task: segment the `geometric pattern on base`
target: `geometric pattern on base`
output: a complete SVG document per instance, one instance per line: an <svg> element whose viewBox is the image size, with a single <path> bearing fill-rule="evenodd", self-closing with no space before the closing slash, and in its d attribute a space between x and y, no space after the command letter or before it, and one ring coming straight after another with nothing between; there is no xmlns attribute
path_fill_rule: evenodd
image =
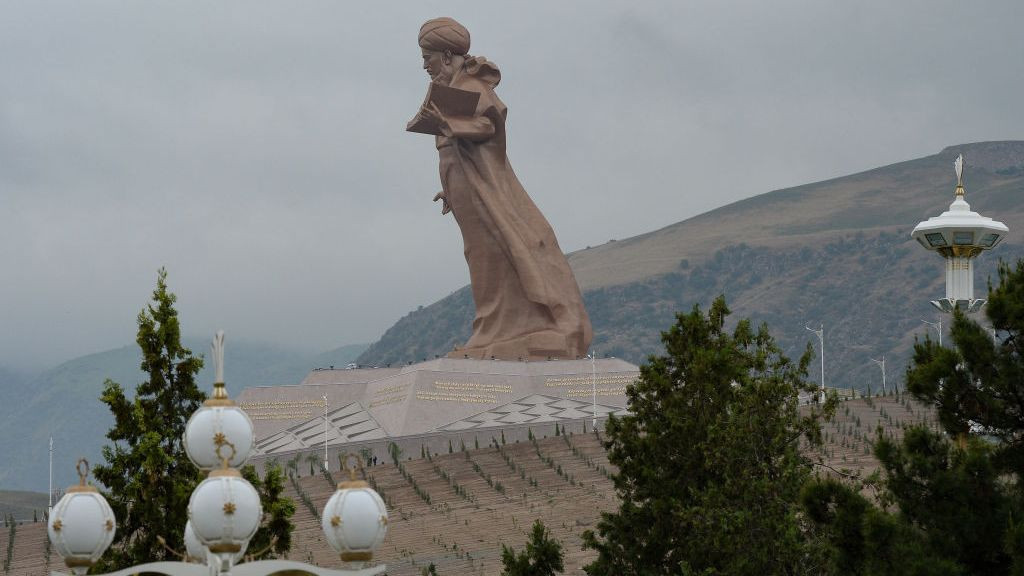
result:
<svg viewBox="0 0 1024 576"><path fill-rule="evenodd" d="M542 423L566 420L576 420L594 416L594 406L592 402L585 402L569 399L535 394L488 410L438 428L444 431L458 431L476 428L500 427L512 424L521 424ZM626 409L598 404L596 410L598 417L605 417L609 414L620 416L629 413Z"/></svg>
<svg viewBox="0 0 1024 576"><path fill-rule="evenodd" d="M357 403L353 402L328 413L327 440L329 445L358 440L373 440L387 437L383 429L372 416ZM261 454L272 454L300 450L313 447L322 447L324 443L324 416L317 416L259 440L256 444L256 453Z"/></svg>

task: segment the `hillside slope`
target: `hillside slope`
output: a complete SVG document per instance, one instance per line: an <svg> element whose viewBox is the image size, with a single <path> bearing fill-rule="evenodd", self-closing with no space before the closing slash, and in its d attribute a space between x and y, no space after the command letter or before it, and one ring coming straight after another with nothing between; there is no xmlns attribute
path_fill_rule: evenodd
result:
<svg viewBox="0 0 1024 576"><path fill-rule="evenodd" d="M1017 239L1024 230L1024 141L954 145L934 155L817 183L772 192L738 202L653 232L570 254L595 331L593 351L639 363L660 349L659 332L671 325L675 312L708 305L717 294L724 294L736 317L767 323L788 353L798 357L809 342L819 343L804 326L824 324L826 384L863 389L880 386L881 372L870 360L886 356L888 383L899 381L915 337L923 337L929 329L921 320L937 321L938 317L927 301L944 295L942 260L910 240L909 233L919 221L948 209L956 182L951 163L958 153L965 154L967 199L974 210L1007 223L1011 235L994 251L979 258L976 270L977 296L981 297L999 259L1011 261L1024 256L1024 243ZM358 359L361 364L405 363L446 353L469 336L474 304L466 287L435 303L402 318ZM817 381L821 376L817 361L809 374Z"/></svg>

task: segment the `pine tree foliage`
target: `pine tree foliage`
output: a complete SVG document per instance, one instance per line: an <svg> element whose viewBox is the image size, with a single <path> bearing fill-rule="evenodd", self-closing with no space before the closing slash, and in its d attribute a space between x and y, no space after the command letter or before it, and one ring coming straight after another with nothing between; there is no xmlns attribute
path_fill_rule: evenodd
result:
<svg viewBox="0 0 1024 576"><path fill-rule="evenodd" d="M503 567L502 576L553 576L564 571L562 547L558 541L552 538L542 521L538 519L534 523L524 551L517 553L513 549L502 544L502 559Z"/></svg>
<svg viewBox="0 0 1024 576"><path fill-rule="evenodd" d="M821 442L818 420L824 412L834 410L835 398L800 413L798 398L813 395L815 385L806 381L810 347L796 364L782 354L764 325L755 331L747 320L740 320L731 334L724 329L729 310L720 296L705 316L697 306L689 314L677 314L675 325L661 335L666 354L648 359L637 382L627 387L630 415L609 419L606 427L608 458L620 471L612 477L622 504L617 512L603 514L595 532L584 532L584 546L598 550L599 557L585 569L591 575L765 574L813 573L818 567L816 548L800 525L799 491L811 473L812 463L801 456L800 442Z"/></svg>
<svg viewBox="0 0 1024 576"><path fill-rule="evenodd" d="M259 476L255 468L251 465L244 466L241 471L243 477L257 489L263 508L264 520L259 529L250 541L246 555L255 560L284 557L291 548L291 534L294 528L291 519L296 509L294 501L282 495L285 489L285 472L275 460L266 465L263 477Z"/></svg>
<svg viewBox="0 0 1024 576"><path fill-rule="evenodd" d="M962 573L954 563L929 553L925 537L920 529L881 508L862 494L860 487L829 478L821 478L808 483L802 497L808 518L815 526L817 534L825 543L823 553L825 560L820 573L824 576L838 575L880 576L889 575L945 576Z"/></svg>
<svg viewBox="0 0 1024 576"><path fill-rule="evenodd" d="M142 353L141 369L149 378L136 387L134 398L129 399L120 383L106 380L101 398L114 415L114 425L106 437L113 443L102 448L105 463L92 469L96 480L105 487L104 494L118 519L114 542L95 570L106 572L148 562L178 559L168 548L180 552L184 550L184 535L189 498L203 475L189 460L183 446L182 437L188 420L207 398L194 381L204 362L182 345L175 295L168 291L165 270L161 268L151 302L138 315L137 341ZM264 556L285 554L290 547L291 517L295 505L283 495L283 474L279 467L269 466L263 478L258 478L251 468L245 476L259 490L266 520L252 540L250 552L257 552L275 542ZM165 538L166 548L157 538Z"/></svg>
<svg viewBox="0 0 1024 576"><path fill-rule="evenodd" d="M860 487L826 479L809 485L804 496L809 518L821 528L828 543L831 559L828 574L1024 574L1024 499L1020 484L1024 452L1024 360L1020 348L1024 331L1024 261L1013 267L1000 264L998 286L991 287L985 312L1000 337L994 339L992 333L960 311L955 311L951 328L952 347L941 347L929 338L915 344L913 363L907 368L907 388L917 399L935 407L942 431L921 426L908 429L901 442L879 435L874 450L885 471L878 483L878 505L859 496Z"/></svg>
<svg viewBox="0 0 1024 576"><path fill-rule="evenodd" d="M161 269L151 302L138 315L137 341L142 353L141 369L149 378L137 386L134 399L127 398L121 385L110 380L106 380L101 398L113 413L115 424L106 437L114 443L103 448L105 464L94 468L94 476L107 489L104 494L113 509L118 522L114 543L104 558L103 572L146 562L175 559L156 539L161 535L174 550L184 550L183 536L190 494L201 479L200 472L188 459L182 443L182 436L189 417L206 398L194 380L204 361L182 345L178 315L174 307L176 296L168 291L165 270Z"/></svg>
<svg viewBox="0 0 1024 576"><path fill-rule="evenodd" d="M990 332L958 310L954 314L951 330L953 347L941 347L929 339L915 344L913 364L907 371L907 388L915 397L934 406L944 429L954 437L979 433L999 439L996 456L1001 466L1018 473L1024 469L1024 333L1024 259L1013 268L1003 263L998 268L999 284L990 290L985 313L1000 336L998 346Z"/></svg>

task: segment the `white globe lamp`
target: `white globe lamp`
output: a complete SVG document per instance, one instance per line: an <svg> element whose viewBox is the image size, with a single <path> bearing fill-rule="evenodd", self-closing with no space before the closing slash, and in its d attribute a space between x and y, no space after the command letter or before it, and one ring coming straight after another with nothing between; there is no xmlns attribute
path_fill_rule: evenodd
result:
<svg viewBox="0 0 1024 576"><path fill-rule="evenodd" d="M208 549L199 541L192 527L191 521L187 521L184 533L184 541L186 552L185 561L203 564L207 562Z"/></svg>
<svg viewBox="0 0 1024 576"><path fill-rule="evenodd" d="M242 477L238 470L228 466L229 456L223 455L221 468L213 471L192 493L188 508L189 521L198 541L221 560L222 570L229 570L236 558L242 555L259 526L262 516L262 510L258 493L252 485ZM231 448L230 444L224 443L218 446L218 453L226 447Z"/></svg>
<svg viewBox="0 0 1024 576"><path fill-rule="evenodd" d="M200 470L209 471L218 467L221 463L216 451L219 443L228 443L235 447L229 466L233 468L241 467L248 458L255 441L255 433L253 424L247 414L229 398L224 384L223 367L224 331L217 331L211 347L215 370L215 379L213 396L204 402L203 406L192 414L186 426L186 430L183 436L183 444L190 459Z"/></svg>
<svg viewBox="0 0 1024 576"><path fill-rule="evenodd" d="M361 469L362 464L358 457L350 453L345 459L345 469L350 475L349 480L339 483L336 491L325 506L322 516L322 526L328 542L333 549L339 553L342 562L367 562L372 560L374 551L383 541L387 532L388 514L383 500L366 482L355 478L356 466L348 466L349 460L354 458Z"/></svg>
<svg viewBox="0 0 1024 576"><path fill-rule="evenodd" d="M185 561L194 563L207 564L208 560L209 550L199 541L192 528L191 521L187 521L184 535L184 541L186 549ZM233 557L233 563L236 565L243 559L245 550L241 550Z"/></svg>
<svg viewBox="0 0 1024 576"><path fill-rule="evenodd" d="M116 523L113 511L105 499L94 486L87 485L88 463L85 459L80 459L76 468L80 478L80 484L68 488L65 494L55 506L48 520L48 533L50 540L68 567L76 575L83 575L102 555L111 544L116 530Z"/></svg>

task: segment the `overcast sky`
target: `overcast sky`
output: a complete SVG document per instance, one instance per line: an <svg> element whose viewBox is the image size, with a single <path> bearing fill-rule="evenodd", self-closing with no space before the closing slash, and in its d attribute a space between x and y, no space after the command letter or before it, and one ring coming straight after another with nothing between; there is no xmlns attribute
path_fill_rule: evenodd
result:
<svg viewBox="0 0 1024 576"><path fill-rule="evenodd" d="M503 70L498 94L509 107L508 146L512 165L568 252L650 231L745 197L934 153L949 144L1024 137L1024 2L822 2L514 2L419 2L405 4L331 1L4 1L0 21L0 365L31 369L134 342L135 317L155 285L156 269L166 265L186 334L210 334L223 327L231 338L261 340L316 350L375 339L398 318L419 305L427 305L469 282L458 227L431 199L439 188L433 139L403 131L427 88L415 36L422 21L440 15L454 16L472 31L472 54L486 56Z"/></svg>

